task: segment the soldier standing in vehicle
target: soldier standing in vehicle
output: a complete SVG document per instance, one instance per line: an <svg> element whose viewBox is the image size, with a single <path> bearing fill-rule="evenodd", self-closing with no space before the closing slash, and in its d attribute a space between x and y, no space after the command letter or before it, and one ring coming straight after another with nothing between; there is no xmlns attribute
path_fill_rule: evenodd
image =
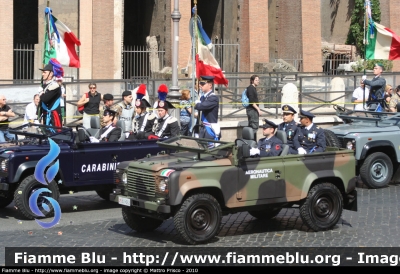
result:
<svg viewBox="0 0 400 274"><path fill-rule="evenodd" d="M297 124L294 120L294 115L297 113L294 108L288 105L283 105L282 108L283 122L278 125L278 130L282 130L286 132L287 138L287 142L289 146L289 153L292 154L298 154L298 148L300 148L301 147L298 139L299 131Z"/></svg>
<svg viewBox="0 0 400 274"><path fill-rule="evenodd" d="M202 112L200 118L201 116L201 125L199 134L199 138L202 138L214 140L220 140L221 136L220 127L218 123L218 119L219 101L218 97L214 93L213 88L213 84L214 76L201 76L199 82L200 87L204 94L201 96L200 100L196 100L195 109ZM210 142L209 145L213 147L214 143Z"/></svg>
<svg viewBox="0 0 400 274"><path fill-rule="evenodd" d="M100 137L98 139L92 136L90 136L90 142L92 143L105 142L111 142L118 141L118 140L121 136L121 129L117 127L114 126L113 121L116 115L116 111L109 109L108 109L103 112L103 120L105 124L105 126L101 128L99 133Z"/></svg>
<svg viewBox="0 0 400 274"><path fill-rule="evenodd" d="M315 152L321 152L325 151L326 147L326 142L325 135L323 129L319 127L313 123L313 118L316 116L311 113L303 110L301 110L299 115L300 121L300 125L298 139L301 146L298 150L298 154L309 154Z"/></svg>
<svg viewBox="0 0 400 274"><path fill-rule="evenodd" d="M400 85L395 88L395 91L392 96L389 103L389 111L392 112L398 112L400 111L400 107L399 109L398 105L400 102Z"/></svg>
<svg viewBox="0 0 400 274"><path fill-rule="evenodd" d="M175 117L169 115L168 113L168 109L170 108L174 108L174 107L171 103L167 101L159 100L158 103L157 107L158 117L159 117L156 121L154 125L155 130L154 131L154 135L151 135L147 138L150 139L169 138L174 137L180 135L180 129L178 121Z"/></svg>
<svg viewBox="0 0 400 274"><path fill-rule="evenodd" d="M135 110L133 105L132 104L133 97L132 96L132 92L128 90L125 90L122 94L122 99L124 100L116 105L116 110L119 116L119 119L123 121L125 125L125 133L130 135L133 134L132 124L134 116L135 116Z"/></svg>
<svg viewBox="0 0 400 274"><path fill-rule="evenodd" d="M43 91L39 93L40 99L40 103L38 107L39 117L43 119L43 124L58 127L62 127L62 120L63 120L61 112L60 99L62 93L60 85L56 82L55 77L61 77L65 74L61 65L55 58L51 58L48 64L42 69L39 69L42 71Z"/></svg>
<svg viewBox="0 0 400 274"><path fill-rule="evenodd" d="M152 134L153 134L152 130L156 119L156 117L153 112L148 112L146 108L151 107L150 103L144 98L145 94L145 90L142 91L138 89L136 94L135 109L136 115L134 119L132 127L133 129L133 134L130 135L128 139L146 139Z"/></svg>
<svg viewBox="0 0 400 274"><path fill-rule="evenodd" d="M257 144L257 148L251 148L250 151L250 155L252 156L259 155L260 157L277 156L282 152L282 146L283 144L281 140L275 136L276 130L279 127L274 123L266 119L263 119L263 126L262 124L264 138L260 139Z"/></svg>
<svg viewBox="0 0 400 274"><path fill-rule="evenodd" d="M386 80L381 76L382 73L384 68L382 64L380 63L376 63L374 67L373 72L375 76L372 80L367 80L365 75L362 76L362 80L363 84L368 85L370 88L370 92L368 101L368 105L370 108L370 110L380 111L384 111L385 109L384 95L385 95Z"/></svg>

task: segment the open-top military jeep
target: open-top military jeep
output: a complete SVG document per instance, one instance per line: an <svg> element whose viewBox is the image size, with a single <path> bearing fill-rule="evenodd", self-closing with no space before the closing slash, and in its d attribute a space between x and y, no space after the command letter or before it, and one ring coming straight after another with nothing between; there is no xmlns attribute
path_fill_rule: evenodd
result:
<svg viewBox="0 0 400 274"><path fill-rule="evenodd" d="M110 199L122 205L122 215L126 223L134 230L141 232L153 230L160 226L164 220L173 217L176 230L183 240L190 244L207 242L218 233L223 215L237 212L248 211L254 218L267 219L275 217L283 207L299 206L300 215L305 224L315 231L332 229L341 217L343 209L356 210L357 202L354 152L350 150L334 148L327 148L331 151L302 155L282 155L274 157L250 157L249 148L254 141L239 139L234 142L213 141L180 136L158 142L158 146L178 152L146 158L135 162L131 161L121 162L116 169L114 193L110 195ZM206 148L209 142L214 142L218 146L212 149Z"/></svg>

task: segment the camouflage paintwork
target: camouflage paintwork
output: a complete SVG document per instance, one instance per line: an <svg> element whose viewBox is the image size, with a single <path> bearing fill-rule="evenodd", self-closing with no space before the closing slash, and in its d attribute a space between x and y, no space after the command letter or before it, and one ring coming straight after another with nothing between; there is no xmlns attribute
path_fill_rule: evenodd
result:
<svg viewBox="0 0 400 274"><path fill-rule="evenodd" d="M220 146L212 150L184 147L180 144L173 144L190 137L177 137L159 146L192 151L182 152L146 158L136 162L124 163L119 165L120 172L126 171L128 175L128 183L121 191L122 197L129 197L140 202L136 206L155 211L170 213L158 207L162 205L175 206L181 204L186 194L195 189L217 190L222 198L222 206L231 209L261 205L280 203L291 203L306 198L311 185L316 182L332 182L342 191L346 209L346 193L352 192L355 188L355 159L352 150L340 150L304 155L295 155L239 159L238 150L234 143L227 143L221 142ZM162 173L168 173L168 193L158 193L157 189L161 180L167 177ZM142 186L150 187L153 183L156 190L152 197L146 192L141 194L136 190ZM110 196L114 201L118 202L118 195ZM144 175L143 179L138 178Z"/></svg>

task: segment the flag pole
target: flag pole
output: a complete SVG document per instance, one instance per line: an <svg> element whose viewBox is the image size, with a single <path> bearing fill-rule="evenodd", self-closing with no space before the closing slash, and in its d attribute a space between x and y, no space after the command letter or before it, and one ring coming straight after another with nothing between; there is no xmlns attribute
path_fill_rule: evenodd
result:
<svg viewBox="0 0 400 274"><path fill-rule="evenodd" d="M199 99L198 81L196 81L197 77L196 73L197 69L196 66L197 44L198 37L197 28L197 0L194 0L193 15L193 19L192 30L191 30L193 35L192 38L192 82L191 99L193 106L191 113L191 122L196 124L192 127L192 137L197 129L199 124L199 117L195 120L194 114L195 114L194 106L195 104L195 93L197 90L197 99Z"/></svg>
<svg viewBox="0 0 400 274"><path fill-rule="evenodd" d="M364 5L364 37L363 41L364 45L364 63L366 60L366 48L367 42L368 36L367 38L368 32L368 28L367 30L368 24L367 5L368 0L365 0ZM365 104L365 85L364 83L363 92L363 106L364 110L367 110ZM364 71L363 75L366 75L366 69L364 64Z"/></svg>

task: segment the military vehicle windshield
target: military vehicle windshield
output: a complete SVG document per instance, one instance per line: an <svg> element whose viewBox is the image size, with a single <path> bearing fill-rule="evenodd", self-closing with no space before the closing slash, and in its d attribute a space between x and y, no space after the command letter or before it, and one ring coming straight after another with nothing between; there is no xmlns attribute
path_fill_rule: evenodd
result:
<svg viewBox="0 0 400 274"><path fill-rule="evenodd" d="M57 143L62 142L74 142L74 137L72 129L67 127L56 127L39 124L28 123L14 128L10 128L9 132L16 135L16 142L22 142L26 141L32 144L35 143L40 143L48 138L50 138Z"/></svg>
<svg viewBox="0 0 400 274"><path fill-rule="evenodd" d="M234 143L230 142L217 141L208 139L196 138L185 136L179 136L171 138L156 142L159 146L167 148L178 151L188 151L204 153L217 154L221 154L221 152L225 152L222 154L229 154L232 150Z"/></svg>
<svg viewBox="0 0 400 274"><path fill-rule="evenodd" d="M400 126L400 113L377 112L371 111L354 111L351 116L349 115L337 115L342 119L348 121L347 123L351 122L351 123L359 125L368 124L374 124L377 126L394 126L392 125Z"/></svg>

